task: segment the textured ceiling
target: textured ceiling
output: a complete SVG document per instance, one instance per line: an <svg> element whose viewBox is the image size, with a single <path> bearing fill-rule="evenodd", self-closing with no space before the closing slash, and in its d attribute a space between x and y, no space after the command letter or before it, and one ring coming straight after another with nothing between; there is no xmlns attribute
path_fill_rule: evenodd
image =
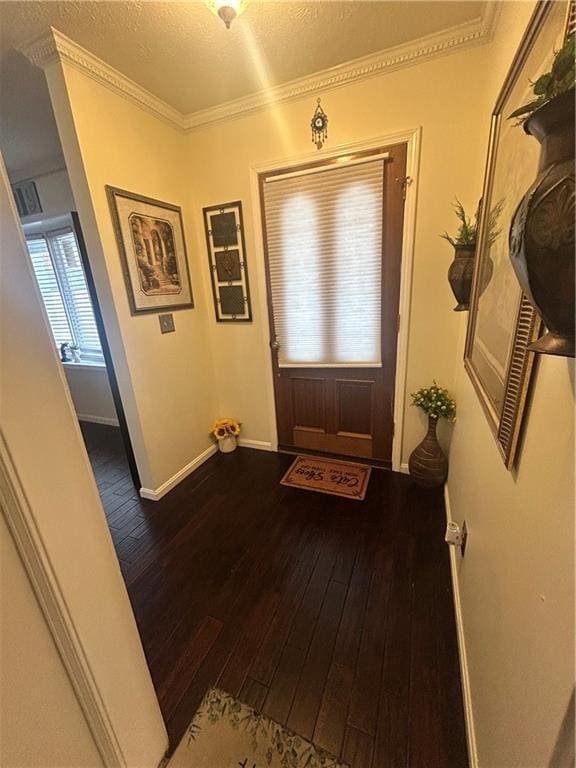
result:
<svg viewBox="0 0 576 768"><path fill-rule="evenodd" d="M193 112L258 90L263 87L260 69L264 70L267 84L274 85L462 23L480 16L484 3L471 0L467 2L435 2L281 2L249 3L246 12L229 29L200 2L1 2L0 7L0 56L6 49L42 33L50 24L183 113Z"/></svg>
<svg viewBox="0 0 576 768"><path fill-rule="evenodd" d="M230 30L200 2L116 2L100 1L26 2L0 2L0 139L9 166L21 166L23 158L12 158L5 144L16 145L26 122L41 120L46 128L30 152L43 154L56 137L41 73L34 70L14 49L52 26L183 113L193 112L278 84L478 18L486 5L485 0L447 1L332 1L300 3L286 2L251 2L242 16L234 21Z"/></svg>

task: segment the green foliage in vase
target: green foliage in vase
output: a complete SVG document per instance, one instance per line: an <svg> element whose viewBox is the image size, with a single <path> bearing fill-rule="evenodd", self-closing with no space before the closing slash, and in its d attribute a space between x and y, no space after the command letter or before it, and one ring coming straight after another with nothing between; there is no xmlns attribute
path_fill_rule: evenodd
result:
<svg viewBox="0 0 576 768"><path fill-rule="evenodd" d="M457 217L460 222L460 226L456 236L452 237L445 232L439 236L446 240L454 247L458 245L475 245L477 241L480 206L478 206L473 221L468 217L460 201L456 197L456 201L453 205ZM501 199L494 205L489 214L487 224L488 229L487 238L487 244L490 248L496 240L501 235L501 230L498 226L500 216L504 206L504 199Z"/></svg>
<svg viewBox="0 0 576 768"><path fill-rule="evenodd" d="M439 236L448 241L454 248L458 245L476 245L478 217L478 209L477 209L473 220L467 215L461 202L457 198L453 206L457 218L460 223L456 236L452 237L446 231Z"/></svg>
<svg viewBox="0 0 576 768"><path fill-rule="evenodd" d="M449 394L448 390L438 386L435 379L430 387L420 389L416 392L411 394L412 401L411 405L415 406L419 408L430 417L434 419L443 418L450 420L454 420L456 412L456 402Z"/></svg>
<svg viewBox="0 0 576 768"><path fill-rule="evenodd" d="M555 53L551 71L541 75L535 82L530 81L536 99L520 107L509 115L509 119L518 118L517 124L521 124L536 110L554 98L575 87L575 32L567 38L563 47Z"/></svg>
<svg viewBox="0 0 576 768"><path fill-rule="evenodd" d="M501 234L502 230L498 227L499 219L503 209L505 200L502 198L495 204L488 215L487 228L487 243L488 247L492 246Z"/></svg>

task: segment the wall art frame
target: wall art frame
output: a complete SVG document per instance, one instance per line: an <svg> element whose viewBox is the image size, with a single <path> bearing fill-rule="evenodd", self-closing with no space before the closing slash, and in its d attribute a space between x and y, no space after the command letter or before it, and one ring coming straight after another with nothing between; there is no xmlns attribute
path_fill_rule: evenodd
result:
<svg viewBox="0 0 576 768"><path fill-rule="evenodd" d="M119 188L105 185L124 277L131 314L135 315L170 310L189 309L194 307L181 209L181 207L130 192Z"/></svg>
<svg viewBox="0 0 576 768"><path fill-rule="evenodd" d="M487 418L506 468L513 469L535 366L535 354L526 348L541 335L542 322L518 284L509 257L508 234L512 217L526 190L537 175L539 148L536 142L508 117L515 109L529 100L532 82L549 68L555 51L562 45L566 24L568 2L540 0L531 18L498 97L492 116L479 227L478 245L464 357L464 364ZM502 209L495 234L492 212L500 202Z"/></svg>
<svg viewBox="0 0 576 768"><path fill-rule="evenodd" d="M203 208L203 215L216 322L252 322L251 302L244 231L242 205L241 200Z"/></svg>

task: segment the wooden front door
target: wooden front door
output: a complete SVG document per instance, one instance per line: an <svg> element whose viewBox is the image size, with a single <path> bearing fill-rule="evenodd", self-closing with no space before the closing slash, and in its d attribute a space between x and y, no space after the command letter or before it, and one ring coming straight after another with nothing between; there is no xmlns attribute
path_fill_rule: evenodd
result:
<svg viewBox="0 0 576 768"><path fill-rule="evenodd" d="M329 161L278 171L260 177L264 243L266 258L270 329L279 447L286 450L302 449L353 457L371 458L391 466L396 358L407 146L403 144L382 148L375 159L374 152L348 157L347 162ZM372 351L367 349L366 338L372 335Z"/></svg>

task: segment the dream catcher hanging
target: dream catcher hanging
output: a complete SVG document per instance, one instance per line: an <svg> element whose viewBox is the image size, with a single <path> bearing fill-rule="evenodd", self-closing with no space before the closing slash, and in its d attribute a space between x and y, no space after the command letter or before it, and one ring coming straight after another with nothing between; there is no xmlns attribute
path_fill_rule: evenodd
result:
<svg viewBox="0 0 576 768"><path fill-rule="evenodd" d="M328 118L321 106L321 100L319 97L317 101L317 106L311 121L312 137L312 141L316 146L318 150L320 150L328 136L327 130Z"/></svg>

